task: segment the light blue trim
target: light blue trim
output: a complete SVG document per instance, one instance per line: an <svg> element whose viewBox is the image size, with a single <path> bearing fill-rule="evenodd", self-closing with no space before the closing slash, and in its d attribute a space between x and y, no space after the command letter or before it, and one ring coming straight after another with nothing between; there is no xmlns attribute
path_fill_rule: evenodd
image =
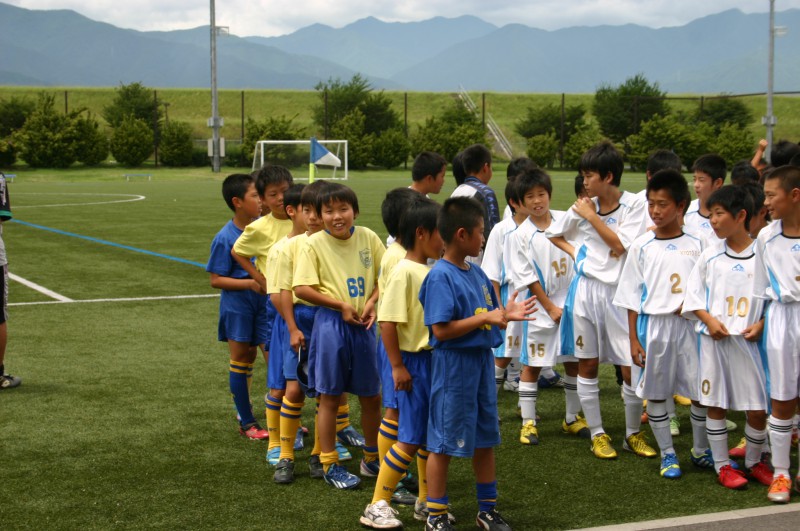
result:
<svg viewBox="0 0 800 531"><path fill-rule="evenodd" d="M764 314L764 325L761 337L757 344L762 366L765 372L765 381L767 400L767 413L771 415L771 395L770 397L771 382L767 351L768 325L772 307L772 303L768 303L767 307Z"/></svg>

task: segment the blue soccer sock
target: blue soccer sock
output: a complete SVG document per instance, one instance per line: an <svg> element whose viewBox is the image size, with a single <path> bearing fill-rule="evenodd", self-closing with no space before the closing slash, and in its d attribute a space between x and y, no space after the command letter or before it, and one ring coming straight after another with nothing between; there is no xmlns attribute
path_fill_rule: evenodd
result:
<svg viewBox="0 0 800 531"><path fill-rule="evenodd" d="M229 373L229 386L240 420L241 426L248 426L256 423L252 410L248 387L248 375L252 370L253 364L230 360Z"/></svg>
<svg viewBox="0 0 800 531"><path fill-rule="evenodd" d="M497 482L495 481L488 483L476 483L477 496L479 507L479 511L484 512L492 511L495 507L497 502Z"/></svg>

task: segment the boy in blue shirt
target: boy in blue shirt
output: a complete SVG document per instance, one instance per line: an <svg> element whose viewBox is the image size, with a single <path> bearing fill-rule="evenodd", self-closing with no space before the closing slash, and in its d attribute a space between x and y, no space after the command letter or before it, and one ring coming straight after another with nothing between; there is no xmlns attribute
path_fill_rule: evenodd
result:
<svg viewBox="0 0 800 531"><path fill-rule="evenodd" d="M221 289L218 341L227 341L230 353L229 385L240 420L240 434L252 439L267 439L268 435L255 420L250 401L248 381L251 377L258 347L264 348L267 336L266 294L260 283L252 278L232 257L231 252L235 242L249 223L261 213L261 202L252 176L245 174L234 174L227 177L223 183L222 192L227 205L234 213L234 218L223 227L212 241L209 261L206 268L210 275L211 287Z"/></svg>
<svg viewBox="0 0 800 531"><path fill-rule="evenodd" d="M484 210L481 204L472 198L452 197L444 203L437 227L446 247L444 257L436 263L422 284L419 295L424 311L424 324L429 327L431 344L434 350L431 365L431 386L427 441L427 447L430 453L427 464L428 506L429 515L426 530L448 530L453 528L448 518L447 471L452 456L472 457L477 486L479 509L476 522L482 529L511 530L496 509L497 489L493 447L500 443L492 348L498 346L503 340L502 330L510 320L524 320L533 311L534 297L522 302L516 302L517 293L512 294L504 310L499 305L491 282L479 267L466 261L466 257L476 257L484 245Z"/></svg>

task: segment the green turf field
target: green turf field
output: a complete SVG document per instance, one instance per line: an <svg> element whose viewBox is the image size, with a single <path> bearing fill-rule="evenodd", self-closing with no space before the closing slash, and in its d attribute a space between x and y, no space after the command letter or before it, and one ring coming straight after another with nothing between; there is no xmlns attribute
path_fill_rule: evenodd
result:
<svg viewBox="0 0 800 531"><path fill-rule="evenodd" d="M0 529L358 529L358 515L370 500L374 480L364 480L361 490L342 493L308 477L305 463L309 450L298 453L297 480L292 486L276 486L265 460L266 443L246 440L237 434L235 416L228 390L227 347L216 341L217 300L204 269L212 236L231 216L219 194L222 177L205 170L151 170L153 181L122 179L122 169L22 172L9 187L15 220L3 226L11 273L50 291L50 296L12 280L10 284L8 371L24 378L18 390L0 392ZM611 370L602 373L604 423L621 455L615 462L602 462L590 455L588 442L560 434L563 391L542 390L539 399L541 445L523 448L517 441L516 394L500 393L503 444L497 450L500 508L517 530L564 529L768 505L765 488L757 485L739 493L717 486L713 473L694 470L688 460L691 437L688 408L678 408L683 434L675 439L685 476L674 483L658 477L658 462L620 452L624 428L623 406ZM362 212L358 221L385 236L377 213L386 190L409 184L409 173L400 170L391 172L354 172L349 183L358 193ZM470 528L477 509L469 461L453 460L449 491L453 509L463 528ZM555 208L566 208L572 201L572 173L555 173ZM263 422L264 363L257 362L252 399ZM634 191L644 186L641 174L623 176L623 184ZM420 528L409 507L400 507L400 516L408 528ZM493 185L502 192L505 169L498 166ZM743 432L743 418L732 416L741 425L730 441L735 444ZM444 200L454 186L449 174L447 186L437 199ZM305 408L304 423L311 426L313 408Z"/></svg>

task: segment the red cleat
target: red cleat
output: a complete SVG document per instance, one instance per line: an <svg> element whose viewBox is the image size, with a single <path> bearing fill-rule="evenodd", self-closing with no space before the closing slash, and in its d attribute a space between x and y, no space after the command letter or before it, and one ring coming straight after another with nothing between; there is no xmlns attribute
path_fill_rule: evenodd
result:
<svg viewBox="0 0 800 531"><path fill-rule="evenodd" d="M720 468L718 479L719 479L719 483L727 488L737 490L746 488L748 482L743 472L739 470L733 469L729 464Z"/></svg>
<svg viewBox="0 0 800 531"><path fill-rule="evenodd" d="M747 471L747 477L760 483L766 486L770 486L772 484L774 472L763 462L759 462Z"/></svg>
<svg viewBox="0 0 800 531"><path fill-rule="evenodd" d="M734 447L729 450L729 457L732 458L741 459L745 458L746 450L746 438L742 437L739 443Z"/></svg>
<svg viewBox="0 0 800 531"><path fill-rule="evenodd" d="M246 428L240 426L239 430L240 434L252 440L265 440L269 438L268 431L263 429L257 424L253 424Z"/></svg>

